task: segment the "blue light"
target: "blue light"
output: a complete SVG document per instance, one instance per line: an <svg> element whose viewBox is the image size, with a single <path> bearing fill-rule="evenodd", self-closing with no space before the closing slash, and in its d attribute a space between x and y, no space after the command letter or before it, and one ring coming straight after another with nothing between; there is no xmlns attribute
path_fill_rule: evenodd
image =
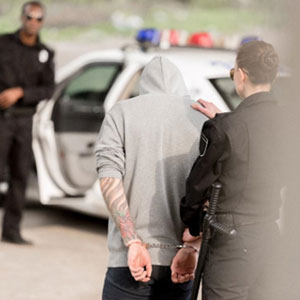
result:
<svg viewBox="0 0 300 300"><path fill-rule="evenodd" d="M261 40L259 37L255 36L246 36L248 37L244 37L241 41L240 45L241 45L245 44L249 42Z"/></svg>
<svg viewBox="0 0 300 300"><path fill-rule="evenodd" d="M151 29L143 29L139 31L136 37L136 40L141 43L149 42L153 44L159 44L160 38L160 33L157 29L153 29L149 28Z"/></svg>

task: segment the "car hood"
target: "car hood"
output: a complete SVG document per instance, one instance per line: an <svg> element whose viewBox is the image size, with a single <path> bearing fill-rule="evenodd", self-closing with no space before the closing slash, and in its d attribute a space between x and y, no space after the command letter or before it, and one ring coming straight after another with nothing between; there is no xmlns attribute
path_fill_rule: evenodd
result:
<svg viewBox="0 0 300 300"><path fill-rule="evenodd" d="M146 65L141 76L139 88L140 95L151 93L159 93L174 94L180 96L184 96L189 94L185 84L184 80L180 71L171 61L164 57L156 56Z"/></svg>

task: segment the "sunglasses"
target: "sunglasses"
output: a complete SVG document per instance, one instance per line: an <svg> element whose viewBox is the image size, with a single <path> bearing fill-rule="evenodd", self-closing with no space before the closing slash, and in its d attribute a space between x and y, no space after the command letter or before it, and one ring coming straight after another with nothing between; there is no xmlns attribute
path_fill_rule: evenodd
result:
<svg viewBox="0 0 300 300"><path fill-rule="evenodd" d="M26 15L26 20L29 21L33 19L34 19L40 23L43 21L43 17L38 17L36 18L29 15Z"/></svg>
<svg viewBox="0 0 300 300"><path fill-rule="evenodd" d="M235 72L234 68L231 68L229 73L231 80L234 80L234 72Z"/></svg>
<svg viewBox="0 0 300 300"><path fill-rule="evenodd" d="M229 73L231 80L234 80L234 76L235 70L234 68L231 68ZM248 72L243 69L240 69L247 75L249 75Z"/></svg>

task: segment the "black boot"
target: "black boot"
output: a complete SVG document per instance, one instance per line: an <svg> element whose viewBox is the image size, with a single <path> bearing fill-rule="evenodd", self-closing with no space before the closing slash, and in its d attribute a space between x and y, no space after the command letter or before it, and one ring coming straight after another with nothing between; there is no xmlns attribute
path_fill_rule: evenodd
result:
<svg viewBox="0 0 300 300"><path fill-rule="evenodd" d="M3 233L2 236L2 241L4 242L16 244L21 245L33 245L33 242L25 239L19 234L9 234Z"/></svg>

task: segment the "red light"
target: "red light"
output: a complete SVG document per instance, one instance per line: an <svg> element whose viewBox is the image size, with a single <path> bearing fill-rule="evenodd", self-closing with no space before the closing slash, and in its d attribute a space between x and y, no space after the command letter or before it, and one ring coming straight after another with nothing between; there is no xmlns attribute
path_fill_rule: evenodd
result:
<svg viewBox="0 0 300 300"><path fill-rule="evenodd" d="M201 33L196 33L191 35L189 39L189 45L193 45L206 48L212 48L213 46L213 42L212 38L210 34L205 32L199 32Z"/></svg>
<svg viewBox="0 0 300 300"><path fill-rule="evenodd" d="M169 39L170 45L174 45L175 46L179 45L179 34L177 30L171 30L170 33L170 37Z"/></svg>

